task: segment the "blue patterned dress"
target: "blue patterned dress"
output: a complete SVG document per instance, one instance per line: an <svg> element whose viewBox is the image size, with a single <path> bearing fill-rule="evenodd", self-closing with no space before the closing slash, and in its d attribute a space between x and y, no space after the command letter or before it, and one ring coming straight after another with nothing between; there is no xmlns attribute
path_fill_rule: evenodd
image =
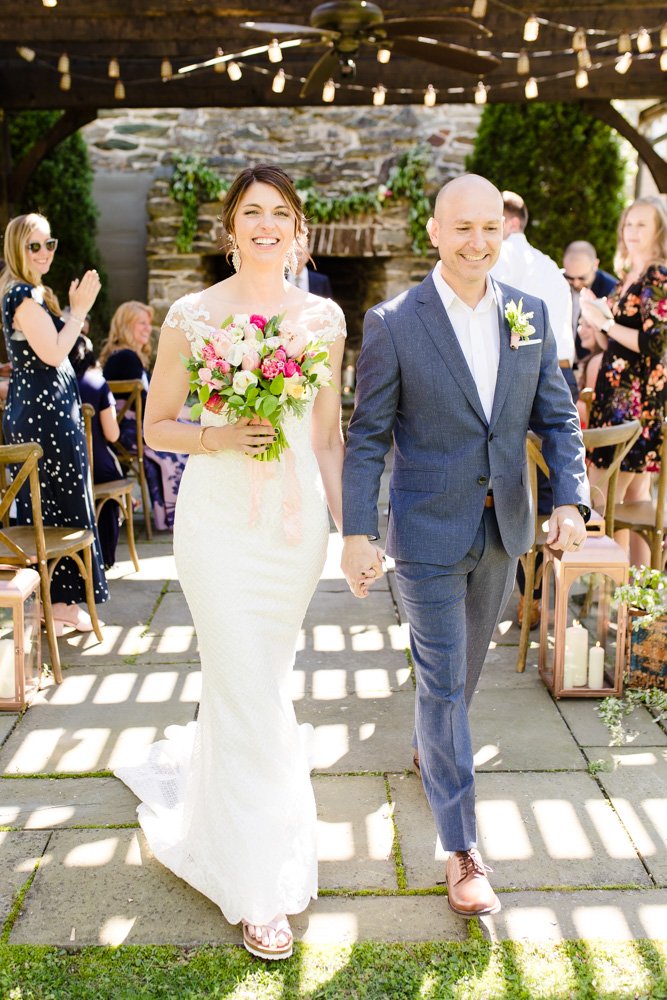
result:
<svg viewBox="0 0 667 1000"><path fill-rule="evenodd" d="M35 286L18 282L6 292L2 300L2 319L5 342L12 369L3 421L4 440L11 445L33 441L40 443L44 453L39 463L39 472L43 519L45 525L74 527L94 530L95 538L92 553L94 591L96 604L108 600L109 593L101 555L94 511L79 390L72 366L68 357L57 367L44 363L36 354L22 334L14 330L13 320L15 311L26 297L39 300ZM85 584L74 561L66 557L59 563L53 575L51 590L52 601L67 604L85 602ZM23 525L33 523L29 489L27 482L17 497L17 523ZM59 318L50 314L58 330L64 325Z"/></svg>

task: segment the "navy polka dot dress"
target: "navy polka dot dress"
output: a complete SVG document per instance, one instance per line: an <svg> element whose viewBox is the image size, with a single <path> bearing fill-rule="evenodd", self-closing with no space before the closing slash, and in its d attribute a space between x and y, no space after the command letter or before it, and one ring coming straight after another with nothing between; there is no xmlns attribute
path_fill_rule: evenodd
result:
<svg viewBox="0 0 667 1000"><path fill-rule="evenodd" d="M95 534L92 556L95 600L97 604L108 600L109 593L102 560L93 505L79 389L68 357L57 367L46 364L36 354L23 336L13 329L13 319L16 309L26 297L36 298L34 285L19 282L6 292L2 300L3 329L8 356L13 366L3 421L5 443L14 444L37 441L45 453L39 464L43 524L93 529ZM73 560L66 558L59 563L52 578L51 597L53 602L85 603L84 583ZM17 498L17 524L31 524L33 519L27 483ZM64 325L60 319L50 314L58 330Z"/></svg>

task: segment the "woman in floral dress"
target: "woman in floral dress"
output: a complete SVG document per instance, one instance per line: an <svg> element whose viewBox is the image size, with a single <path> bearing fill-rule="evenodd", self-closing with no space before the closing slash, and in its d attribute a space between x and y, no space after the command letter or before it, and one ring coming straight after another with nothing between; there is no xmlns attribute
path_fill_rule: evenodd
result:
<svg viewBox="0 0 667 1000"><path fill-rule="evenodd" d="M629 420L640 419L642 426L641 435L623 460L618 483L617 502L647 499L650 495L650 474L659 471L663 416L667 397L667 208L659 198L645 197L637 200L625 210L620 220L616 261L616 272L622 276L618 287L609 300L610 312L595 301L591 293L581 292L582 312L586 320L595 326L597 338L604 351L596 383L590 425L596 427L615 425ZM613 448L595 449L589 474L592 487L596 486L611 461ZM633 534L630 551L631 563L648 563L650 559L647 543Z"/></svg>

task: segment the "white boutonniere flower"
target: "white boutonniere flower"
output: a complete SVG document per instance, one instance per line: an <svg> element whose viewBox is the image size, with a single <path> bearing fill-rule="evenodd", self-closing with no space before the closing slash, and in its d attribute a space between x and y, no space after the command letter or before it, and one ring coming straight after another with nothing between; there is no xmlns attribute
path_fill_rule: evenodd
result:
<svg viewBox="0 0 667 1000"><path fill-rule="evenodd" d="M520 298L518 305L513 299L507 302L504 315L509 325L511 334L510 345L511 349L518 349L522 340L527 342L535 331L535 327L528 321L533 318L534 312L523 312L523 298Z"/></svg>

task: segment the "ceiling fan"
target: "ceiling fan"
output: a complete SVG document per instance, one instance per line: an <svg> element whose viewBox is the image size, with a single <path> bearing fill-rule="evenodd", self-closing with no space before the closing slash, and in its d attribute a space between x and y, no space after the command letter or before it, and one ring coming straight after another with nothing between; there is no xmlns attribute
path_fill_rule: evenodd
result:
<svg viewBox="0 0 667 1000"><path fill-rule="evenodd" d="M302 46L325 46L326 50L313 66L301 88L300 97L304 98L322 88L323 84L338 73L341 77L349 79L355 75L357 58L363 45L378 49L380 62L388 62L392 54L405 56L479 76L493 70L500 61L489 53L481 53L474 49L435 37L457 35L491 37L491 32L479 22L458 16L438 16L402 17L385 20L381 8L368 0L330 0L313 8L310 17L310 26L278 22L245 21L240 26L271 35L274 40L279 36L289 36L287 41L246 50L233 56L222 56L180 69L181 74L216 62L283 48Z"/></svg>

